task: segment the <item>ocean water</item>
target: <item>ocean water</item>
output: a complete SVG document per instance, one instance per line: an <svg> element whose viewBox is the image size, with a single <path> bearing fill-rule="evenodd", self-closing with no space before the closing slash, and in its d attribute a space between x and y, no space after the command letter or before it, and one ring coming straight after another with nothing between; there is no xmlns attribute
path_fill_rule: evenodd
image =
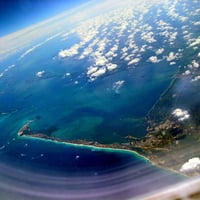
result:
<svg viewBox="0 0 200 200"><path fill-rule="evenodd" d="M6 145L3 150L1 146L1 160L0 165L1 173L0 194L3 199L24 199L28 200L39 199L120 199L126 199L147 193L153 191L158 190L171 184L174 184L184 180L185 178L171 172L163 170L151 165L147 160L132 152L124 151L120 150L106 149L84 146L58 143L50 141L46 141L39 139L32 139L24 137L20 137Z"/></svg>
<svg viewBox="0 0 200 200"><path fill-rule="evenodd" d="M182 180L185 178L171 172L160 169L135 153L126 151L67 144L40 139L16 136L19 129L30 120L32 120L31 129L38 133L44 133L49 136L70 140L83 139L108 144L125 142L124 136L130 135L141 137L146 134L146 123L145 118L148 112L171 81L177 68L170 68L163 60L162 66L143 62L148 55L144 55L138 68L127 68L121 61L118 71L107 74L93 82L89 82L86 76L86 70L90 65L90 61L76 61L72 59L61 60L56 56L62 45L56 38L21 60L11 59L10 64L16 64L13 68L7 71L0 80L1 93L0 98L0 130L1 134L0 147L1 160L0 164L1 170L0 176L3 181L0 185L0 191L3 198L11 200L17 197L23 199L115 199L124 199L142 194ZM117 89L113 85L118 81L125 81L121 88ZM43 70L46 72L42 78L37 77L36 73ZM46 54L46 48L50 50ZM71 73L67 77L65 73Z"/></svg>
<svg viewBox="0 0 200 200"><path fill-rule="evenodd" d="M18 129L27 120L34 120L31 126L36 132L45 132L51 136L57 137L61 139L67 139L71 140L82 139L96 141L103 143L125 142L124 137L130 135L141 137L146 134L146 123L145 118L148 112L157 100L161 94L168 86L177 68L168 66L167 62L163 61L158 64L145 63L142 59L138 68L127 68L124 63L121 63L117 72L112 72L100 78L93 82L89 82L86 73L87 69L90 65L89 61L77 61L72 59L60 60L56 56L60 46L55 41L51 41L47 46L39 48L38 51L34 52L26 57L21 61L15 62L16 67L11 70L1 79L2 91L0 108L2 112L17 112L12 116L7 116L4 126L14 121ZM118 90L113 85L118 81L124 81L124 84ZM35 74L42 70L46 71L44 77L38 78ZM44 52L52 46L56 47L52 51L48 51L47 56ZM65 77L66 72L71 74ZM144 60L148 56L144 55Z"/></svg>

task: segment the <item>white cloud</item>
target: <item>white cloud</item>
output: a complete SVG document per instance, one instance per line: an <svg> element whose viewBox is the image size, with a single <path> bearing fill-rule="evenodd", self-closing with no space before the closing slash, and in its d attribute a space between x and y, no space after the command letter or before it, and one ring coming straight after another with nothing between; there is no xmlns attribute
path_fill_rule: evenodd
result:
<svg viewBox="0 0 200 200"><path fill-rule="evenodd" d="M199 157L196 157L189 159L188 162L184 163L180 169L180 171L186 173L195 172L199 172L200 170L200 159Z"/></svg>
<svg viewBox="0 0 200 200"><path fill-rule="evenodd" d="M145 52L147 48L147 45L142 45L142 47L140 49L140 53ZM149 45L148 48L150 47Z"/></svg>
<svg viewBox="0 0 200 200"><path fill-rule="evenodd" d="M190 70L186 70L183 74L184 75L190 75L191 73L191 71Z"/></svg>
<svg viewBox="0 0 200 200"><path fill-rule="evenodd" d="M183 16L179 16L179 20L183 22L186 22L188 19L188 17Z"/></svg>
<svg viewBox="0 0 200 200"><path fill-rule="evenodd" d="M168 64L172 65L175 65L177 63L173 61Z"/></svg>
<svg viewBox="0 0 200 200"><path fill-rule="evenodd" d="M15 67L15 64L13 64L9 66L6 68L9 70Z"/></svg>
<svg viewBox="0 0 200 200"><path fill-rule="evenodd" d="M123 53L121 57L119 58L121 59L125 59L128 55L128 53Z"/></svg>
<svg viewBox="0 0 200 200"><path fill-rule="evenodd" d="M111 52L113 51L108 51L105 55L105 57L109 58L108 59L114 56L115 53Z"/></svg>
<svg viewBox="0 0 200 200"><path fill-rule="evenodd" d="M78 54L79 53L78 50L81 46L78 44L74 44L76 45L73 45L70 49L62 50L58 53L58 56L61 58L71 57Z"/></svg>
<svg viewBox="0 0 200 200"><path fill-rule="evenodd" d="M108 61L105 57L101 55L102 56L98 56L94 59L96 67L97 66L104 66Z"/></svg>
<svg viewBox="0 0 200 200"><path fill-rule="evenodd" d="M194 61L193 59L192 64L194 68L199 68L200 65L199 64L195 59Z"/></svg>
<svg viewBox="0 0 200 200"><path fill-rule="evenodd" d="M194 22L193 25L198 26L200 25L200 21L196 22Z"/></svg>
<svg viewBox="0 0 200 200"><path fill-rule="evenodd" d="M200 65L196 60L192 60L191 62L192 63L187 66L187 67L192 70L196 69L200 67Z"/></svg>
<svg viewBox="0 0 200 200"><path fill-rule="evenodd" d="M195 46L200 45L200 37L196 39L191 39L194 41L188 46L192 47Z"/></svg>
<svg viewBox="0 0 200 200"><path fill-rule="evenodd" d="M24 57L32 52L38 47L41 45L35 45L35 46L29 49L23 53L20 57L20 59L24 58Z"/></svg>
<svg viewBox="0 0 200 200"><path fill-rule="evenodd" d="M4 76L5 74L6 73L17 65L13 64L11 65L10 65L6 68L0 73L0 78Z"/></svg>
<svg viewBox="0 0 200 200"><path fill-rule="evenodd" d="M170 52L168 56L166 58L167 61L171 61L176 59L177 58L177 54L173 53L175 52Z"/></svg>
<svg viewBox="0 0 200 200"><path fill-rule="evenodd" d="M156 40L155 40L153 35L155 34L152 32L144 32L141 34L141 38L147 42L150 43L156 42Z"/></svg>
<svg viewBox="0 0 200 200"><path fill-rule="evenodd" d="M175 33L171 33L169 36L169 42L174 42L176 40L178 33L179 32L173 32Z"/></svg>
<svg viewBox="0 0 200 200"><path fill-rule="evenodd" d="M125 47L123 48L122 49L123 54L124 53L128 51L128 49L129 48Z"/></svg>
<svg viewBox="0 0 200 200"><path fill-rule="evenodd" d="M148 61L152 62L153 63L159 63L160 61L156 56L153 56L149 57Z"/></svg>
<svg viewBox="0 0 200 200"><path fill-rule="evenodd" d="M1 55L0 60L2 60L11 55L25 51L25 53L23 53L19 59L23 58L25 56L32 51L43 44L44 44L43 38L45 38L50 37L44 41L46 41L46 42L53 38L55 35L56 37L60 35L61 35L62 28L61 28L63 24L66 24L66 20L64 23L64 19L60 24L57 20L61 20L64 16L66 16L66 12L65 15L60 15L34 25L18 31L0 38L0 53ZM43 41L35 46L31 46L35 43L39 41ZM54 35L49 37L50 33ZM69 17L69 11L67 14L68 14Z"/></svg>
<svg viewBox="0 0 200 200"><path fill-rule="evenodd" d="M190 118L190 116L187 110L183 110L179 108L175 109L172 113L172 115L178 119L178 121L183 121Z"/></svg>
<svg viewBox="0 0 200 200"><path fill-rule="evenodd" d="M116 52L118 49L119 48L118 45L115 44L110 50L113 52Z"/></svg>
<svg viewBox="0 0 200 200"><path fill-rule="evenodd" d="M106 68L104 67L99 68L97 67L92 67L92 66L88 68L87 75L90 79L90 81L92 81L99 77L100 76L106 73Z"/></svg>
<svg viewBox="0 0 200 200"><path fill-rule="evenodd" d="M72 74L68 72L64 75L66 76L70 76Z"/></svg>
<svg viewBox="0 0 200 200"><path fill-rule="evenodd" d="M71 48L59 51L58 56L61 58L76 56L75 59L87 59L91 63L92 67L87 69L86 73L90 80L95 79L103 74L116 69L118 67L115 63L117 57L121 59L128 65L135 65L139 63L144 53L148 50L155 51L155 56L151 56L148 61L153 63L157 63L165 59L172 65L176 64L176 59L180 58L182 52L169 52L168 56L163 55L162 59L157 55L161 55L166 50L163 48L158 48L156 51L154 45L148 45L146 44L156 42L157 36L163 36L163 43L170 45L174 43L178 36L177 28L170 22L166 22L163 20L156 21L153 27L150 24L143 21L144 15L146 15L151 7L156 5L160 1L156 0L152 0L149 4L146 0L139 3L134 3L130 0L129 3L137 5L133 7L125 7L107 12L98 13L98 15L81 22L78 26L71 30L63 36L68 37L70 35L74 35L79 37L80 41L79 43L75 43ZM176 4L179 2L175 1L170 7L167 2L163 3L169 7L169 12L168 14L172 19L181 20L181 16L177 15L176 10ZM144 42L142 46L138 43L137 38L139 35ZM183 29L187 35L189 33L187 25ZM135 13L134 10L138 10L139 14L139 18ZM190 43L194 42L194 39L190 42Z"/></svg>
<svg viewBox="0 0 200 200"><path fill-rule="evenodd" d="M140 58L135 58L133 59L128 62L128 65L138 64L140 60Z"/></svg>
<svg viewBox="0 0 200 200"><path fill-rule="evenodd" d="M106 68L101 68L99 69L95 72L91 74L91 77L95 77L95 78L102 75L106 73Z"/></svg>
<svg viewBox="0 0 200 200"><path fill-rule="evenodd" d="M93 52L93 49L90 47L86 47L88 48L85 48L81 56L80 55L80 59L83 59L84 58Z"/></svg>
<svg viewBox="0 0 200 200"><path fill-rule="evenodd" d="M200 80L200 75L196 76L190 81L195 82Z"/></svg>
<svg viewBox="0 0 200 200"><path fill-rule="evenodd" d="M90 75L98 70L98 67L89 66L91 67L88 68L87 75Z"/></svg>
<svg viewBox="0 0 200 200"><path fill-rule="evenodd" d="M112 88L115 92L115 93L119 94L120 92L121 87L124 85L125 81L124 80L121 80L117 81L114 83Z"/></svg>
<svg viewBox="0 0 200 200"><path fill-rule="evenodd" d="M129 55L125 57L124 60L126 61L130 61L131 60L131 56Z"/></svg>
<svg viewBox="0 0 200 200"><path fill-rule="evenodd" d="M118 64L108 63L106 66L109 71L115 70L118 66L116 65Z"/></svg>
<svg viewBox="0 0 200 200"><path fill-rule="evenodd" d="M36 76L40 78L43 77L43 76L45 73L44 69L43 71L40 71L36 73Z"/></svg>

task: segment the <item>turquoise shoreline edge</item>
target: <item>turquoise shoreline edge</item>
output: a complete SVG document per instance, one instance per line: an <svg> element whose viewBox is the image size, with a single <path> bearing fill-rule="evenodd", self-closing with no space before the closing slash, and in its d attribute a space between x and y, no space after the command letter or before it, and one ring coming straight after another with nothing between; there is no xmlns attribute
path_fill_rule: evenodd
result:
<svg viewBox="0 0 200 200"><path fill-rule="evenodd" d="M151 160L137 152L133 150L123 149L117 148L103 147L99 147L92 145L79 144L67 142L58 141L50 139L46 139L38 137L33 137L27 136L23 135L25 136L17 136L17 139L22 140L26 139L31 140L36 140L41 141L45 143L46 142L54 143L54 144L67 146L76 147L80 149L83 148L89 149L93 151L101 151L113 153L128 154L132 156L134 156L144 162L148 162L151 165L161 170L163 170L168 173L172 174L181 178L188 178L187 176L174 170L162 167L151 161Z"/></svg>

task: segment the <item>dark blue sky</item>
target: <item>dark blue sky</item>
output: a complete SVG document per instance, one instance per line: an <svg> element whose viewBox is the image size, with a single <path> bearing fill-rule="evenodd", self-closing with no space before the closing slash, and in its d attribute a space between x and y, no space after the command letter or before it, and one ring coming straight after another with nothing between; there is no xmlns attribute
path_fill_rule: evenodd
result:
<svg viewBox="0 0 200 200"><path fill-rule="evenodd" d="M0 0L0 37L8 34L36 23L49 18L52 16L56 15L64 11L82 4L87 2L90 0Z"/></svg>

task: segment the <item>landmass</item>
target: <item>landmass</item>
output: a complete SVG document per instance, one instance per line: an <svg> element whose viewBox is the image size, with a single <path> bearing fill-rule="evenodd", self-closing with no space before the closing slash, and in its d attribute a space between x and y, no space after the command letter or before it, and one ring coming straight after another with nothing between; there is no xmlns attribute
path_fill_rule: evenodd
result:
<svg viewBox="0 0 200 200"><path fill-rule="evenodd" d="M197 92L200 86L197 84L194 89L190 89L190 91L184 92L180 90L174 90L179 84L186 77L180 77L173 80L170 85L158 100L146 116L147 128L145 136L140 138L129 135L124 136L124 142L117 142L110 144L103 144L96 141L90 141L81 139L79 140L71 140L61 139L51 135L54 135L50 133L56 131L56 127L52 127L40 131L31 129L31 124L36 120L30 120L21 127L18 132L18 136L24 136L56 141L74 144L92 146L103 148L109 148L127 150L136 152L147 159L154 164L160 167L171 170L184 175L191 176L196 176L200 175L200 147L199 149L200 141L200 105L198 101L199 97ZM197 99L197 101L187 101L187 105L185 102L188 98ZM175 106L179 105L183 108L176 108ZM182 105L190 110L184 110ZM36 119L40 118L38 115Z"/></svg>
<svg viewBox="0 0 200 200"><path fill-rule="evenodd" d="M200 174L200 170L181 171L182 164L195 155L200 153L199 147L200 139L200 128L192 124L187 124L187 126L177 121L172 121L172 119L168 119L158 124L154 123L150 120L148 121L149 125L147 129L147 134L144 138L139 138L129 135L125 137L128 142L124 143L102 144L96 141L78 140L65 140L50 136L44 133L40 133L35 131L30 128L30 124L34 122L33 120L28 121L18 132L18 136L24 136L36 138L39 138L61 142L74 144L91 146L103 148L111 148L116 149L129 150L137 153L146 158L155 165L167 169L171 170L175 172L189 176L196 176Z"/></svg>

